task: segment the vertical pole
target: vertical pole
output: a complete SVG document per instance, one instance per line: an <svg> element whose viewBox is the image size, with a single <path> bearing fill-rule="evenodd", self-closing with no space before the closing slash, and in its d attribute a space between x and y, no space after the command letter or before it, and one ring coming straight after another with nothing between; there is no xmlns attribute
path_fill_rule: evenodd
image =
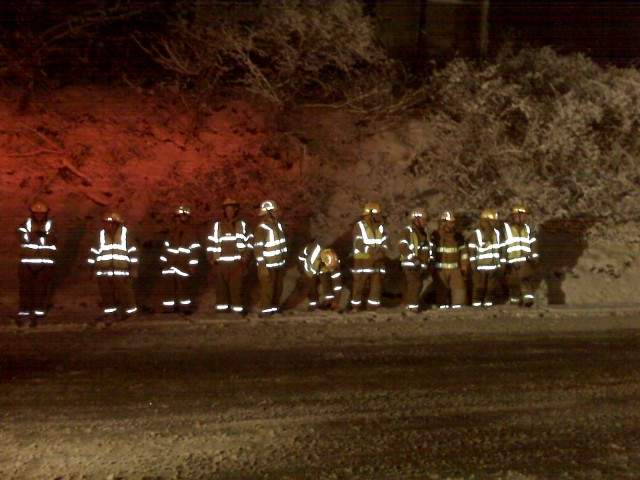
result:
<svg viewBox="0 0 640 480"><path fill-rule="evenodd" d="M480 29L480 53L482 58L486 57L488 52L489 32L489 8L490 0L482 0L481 8Z"/></svg>

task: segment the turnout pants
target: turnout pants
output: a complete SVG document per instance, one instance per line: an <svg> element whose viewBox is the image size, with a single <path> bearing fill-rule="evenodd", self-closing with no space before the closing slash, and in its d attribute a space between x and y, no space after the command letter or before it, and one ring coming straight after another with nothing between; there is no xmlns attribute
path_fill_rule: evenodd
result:
<svg viewBox="0 0 640 480"><path fill-rule="evenodd" d="M466 303L466 287L464 278L459 268L454 268L450 269L442 269L434 271L433 275L436 304L442 308L447 307L460 307Z"/></svg>
<svg viewBox="0 0 640 480"><path fill-rule="evenodd" d="M124 309L124 314L132 314L137 310L131 277L127 276L118 277L114 276L98 276L98 282L101 298L101 306L105 314L116 314L119 308Z"/></svg>
<svg viewBox="0 0 640 480"><path fill-rule="evenodd" d="M27 315L31 314L39 316L45 315L48 306L49 296L54 270L54 266L40 265L36 266L24 264L20 264L18 273L20 286L19 291L19 311L20 315Z"/></svg>
<svg viewBox="0 0 640 480"><path fill-rule="evenodd" d="M495 270L474 270L472 274L472 306L491 306L493 303L498 284L499 276L499 272L496 268Z"/></svg>
<svg viewBox="0 0 640 480"><path fill-rule="evenodd" d="M406 283L403 302L406 309L415 312L419 311L421 293L423 284L423 270L419 267L403 267Z"/></svg>
<svg viewBox="0 0 640 480"><path fill-rule="evenodd" d="M175 273L171 274L164 274L162 279L163 285L163 307L168 310L172 310L178 308L187 312L192 310L192 280L191 276L185 276Z"/></svg>
<svg viewBox="0 0 640 480"><path fill-rule="evenodd" d="M258 275L260 287L260 301L261 313L273 313L278 311L280 300L283 290L284 268L280 267L281 268L258 268Z"/></svg>
<svg viewBox="0 0 640 480"><path fill-rule="evenodd" d="M334 295L333 286L330 274L325 273L312 276L312 277L305 276L304 280L308 301L308 307L315 307L319 305L322 307L329 307L334 302L338 303L339 298L327 299L326 296ZM320 300L319 289L322 289L322 300Z"/></svg>
<svg viewBox="0 0 640 480"><path fill-rule="evenodd" d="M353 283L351 305L352 308L361 308L368 306L375 309L380 306L381 302L382 288L382 282L383 274L379 271L382 267L375 265L373 261L366 259L354 259ZM368 294L367 305L364 304L365 294L368 289ZM375 270L372 272L358 272L358 270Z"/></svg>
<svg viewBox="0 0 640 480"><path fill-rule="evenodd" d="M230 309L240 314L243 310L243 284L245 272L245 265L241 262L221 262L216 265L214 270L216 297L216 311L226 311Z"/></svg>
<svg viewBox="0 0 640 480"><path fill-rule="evenodd" d="M528 262L520 262L522 263L508 264L505 277L509 291L510 301L513 304L532 304L534 300L534 289L533 278L535 273L532 265Z"/></svg>

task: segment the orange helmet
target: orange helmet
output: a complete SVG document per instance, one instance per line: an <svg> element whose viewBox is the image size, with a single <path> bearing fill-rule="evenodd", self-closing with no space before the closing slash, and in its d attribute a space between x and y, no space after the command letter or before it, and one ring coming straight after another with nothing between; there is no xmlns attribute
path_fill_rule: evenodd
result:
<svg viewBox="0 0 640 480"><path fill-rule="evenodd" d="M333 270L338 266L339 262L336 252L333 249L327 248L320 251L320 257L322 261L327 267L329 270Z"/></svg>
<svg viewBox="0 0 640 480"><path fill-rule="evenodd" d="M29 208L32 213L47 213L49 210L49 206L45 203L42 201L37 201L32 204L31 204Z"/></svg>

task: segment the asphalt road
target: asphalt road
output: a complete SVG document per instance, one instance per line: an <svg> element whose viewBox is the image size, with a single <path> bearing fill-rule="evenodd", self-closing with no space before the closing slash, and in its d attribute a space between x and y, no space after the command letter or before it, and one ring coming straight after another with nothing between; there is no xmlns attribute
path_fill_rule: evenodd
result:
<svg viewBox="0 0 640 480"><path fill-rule="evenodd" d="M224 478L317 479L321 478L474 479L640 479L640 329L605 328L585 331L529 331L453 333L449 329L435 334L427 322L417 323L402 319L364 320L355 329L349 323L237 322L157 326L114 327L103 330L54 329L43 332L3 332L0 338L0 445L0 473L3 479L195 479Z"/></svg>

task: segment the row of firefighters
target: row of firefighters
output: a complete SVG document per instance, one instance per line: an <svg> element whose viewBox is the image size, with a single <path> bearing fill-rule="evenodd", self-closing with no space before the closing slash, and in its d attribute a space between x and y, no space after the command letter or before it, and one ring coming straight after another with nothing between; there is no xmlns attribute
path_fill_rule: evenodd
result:
<svg viewBox="0 0 640 480"><path fill-rule="evenodd" d="M488 208L482 212L477 229L466 239L455 228L455 214L449 210L440 215L437 229L429 235L426 228L428 219L425 209L417 208L412 211L407 225L401 232L398 246L400 261L406 280L404 307L411 312L419 312L423 280L428 274L433 277L436 305L442 308L458 308L467 302L467 275L471 276L471 302L473 306L491 306L501 281L506 280L511 304L532 306L534 297L532 280L538 256L536 238L527 220L527 207L514 206L508 221L501 222L497 210ZM225 199L222 218L214 223L206 244L206 258L214 267L217 310L243 313L243 287L249 261L254 257L260 286L260 315L265 316L279 312L289 242L279 219L280 212L274 200L261 202L258 225L251 233L246 221L239 217L240 205L235 199ZM132 282L138 276L138 248L121 214L108 210L102 217L103 225L88 259L97 280L104 315L133 315L137 310ZM21 244L19 316L45 316L56 254L56 232L46 203L39 201L30 206L31 215L18 230ZM353 229L353 283L348 310L376 309L381 305L382 285L389 244L381 208L378 203L367 203ZM181 205L175 212L175 223L164 243L160 257L164 288L163 307L170 311L192 312L190 280L198 267L201 244L190 224L191 210ZM299 256L299 267L306 284L309 309L339 309L342 288L341 265L335 251L314 242L306 246Z"/></svg>

